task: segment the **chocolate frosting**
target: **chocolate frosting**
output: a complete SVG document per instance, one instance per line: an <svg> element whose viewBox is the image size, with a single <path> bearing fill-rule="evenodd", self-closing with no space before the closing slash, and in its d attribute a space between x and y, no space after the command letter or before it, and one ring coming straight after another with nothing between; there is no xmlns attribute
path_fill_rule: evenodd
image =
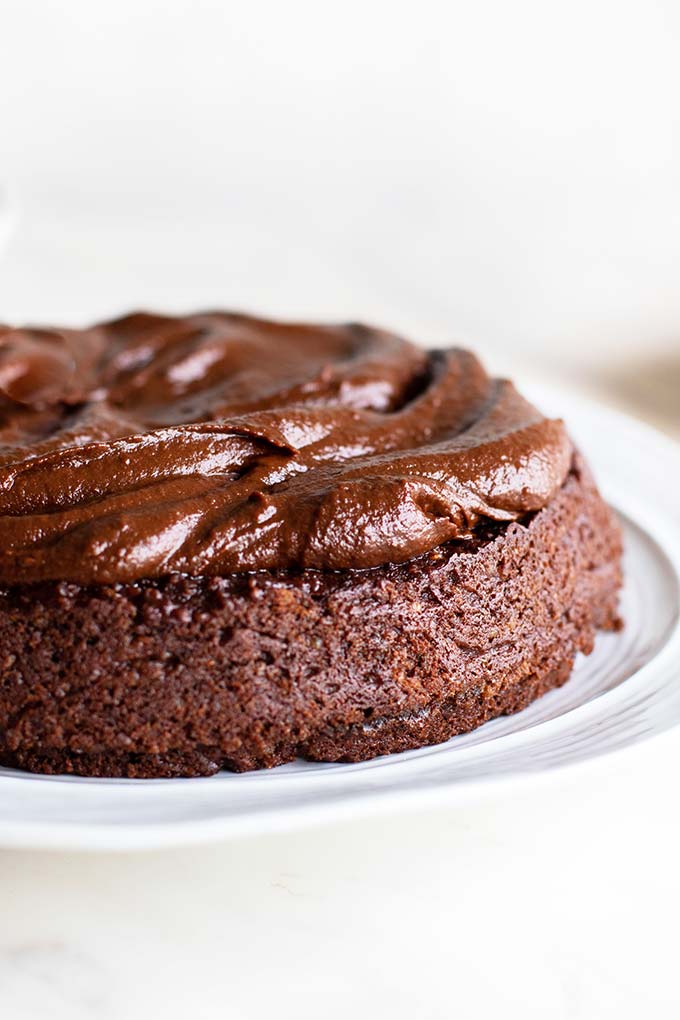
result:
<svg viewBox="0 0 680 1020"><path fill-rule="evenodd" d="M0 328L0 583L8 585L58 579L84 584L122 582L179 572L200 575L296 568L343 569L405 561L451 539L468 539L481 520L510 521L544 506L562 485L571 464L572 448L561 421L547 419L519 395L510 382L490 379L474 355L460 349L428 352L389 333L359 325L329 326L281 324L235 314L209 313L177 318L140 313L84 330Z"/></svg>

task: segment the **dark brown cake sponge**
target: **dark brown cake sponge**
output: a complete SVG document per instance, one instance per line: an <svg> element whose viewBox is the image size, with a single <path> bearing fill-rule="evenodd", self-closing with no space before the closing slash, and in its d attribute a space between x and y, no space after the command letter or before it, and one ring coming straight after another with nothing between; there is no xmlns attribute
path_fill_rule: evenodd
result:
<svg viewBox="0 0 680 1020"><path fill-rule="evenodd" d="M358 571L248 574L217 578L173 576L166 579L86 588L64 582L18 587L0 593L0 764L37 772L103 776L155 777L208 775L222 768L245 770L273 766L300 757L325 761L355 761L447 740L496 716L518 711L539 695L567 681L577 652L591 652L596 629L618 628L617 596L621 581L621 537L615 517L600 496L583 461L578 457L565 484L549 505L521 523L491 525L469 542L452 542L407 563Z"/></svg>

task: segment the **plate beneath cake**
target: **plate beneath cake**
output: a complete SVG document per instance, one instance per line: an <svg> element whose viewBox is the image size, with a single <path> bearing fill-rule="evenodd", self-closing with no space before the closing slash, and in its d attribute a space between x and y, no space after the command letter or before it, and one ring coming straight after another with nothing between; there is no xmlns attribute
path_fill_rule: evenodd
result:
<svg viewBox="0 0 680 1020"><path fill-rule="evenodd" d="M579 658L571 679L518 714L489 722L478 730L436 746L351 765L300 762L264 772L175 780L110 780L39 776L0 768L0 846L113 850L181 845L274 830L408 806L419 801L450 803L491 783L521 781L522 777L595 758L658 734L680 723L680 499L674 492L680 472L680 450L672 441L631 419L556 387L522 385L523 392L547 413L564 416L574 438L588 456L603 494L621 514L625 537L625 581L621 607L626 626L620 634L599 634L593 655Z"/></svg>

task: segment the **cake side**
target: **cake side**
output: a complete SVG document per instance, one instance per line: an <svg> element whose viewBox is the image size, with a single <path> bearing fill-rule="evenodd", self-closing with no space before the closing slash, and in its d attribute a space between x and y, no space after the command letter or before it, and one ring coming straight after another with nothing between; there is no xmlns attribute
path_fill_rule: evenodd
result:
<svg viewBox="0 0 680 1020"><path fill-rule="evenodd" d="M596 629L618 628L617 597L621 581L621 538L616 518L603 501L583 460L578 455L564 484L548 504L520 522L489 524L470 540L449 542L407 562L364 570L263 572L210 578L185 576L88 587L58 582L10 587L0 597L0 763L39 772L141 777L208 775L224 767L239 771L272 766L300 757L324 761L354 761L445 740L500 714L514 712L569 677L576 653L591 651Z"/></svg>

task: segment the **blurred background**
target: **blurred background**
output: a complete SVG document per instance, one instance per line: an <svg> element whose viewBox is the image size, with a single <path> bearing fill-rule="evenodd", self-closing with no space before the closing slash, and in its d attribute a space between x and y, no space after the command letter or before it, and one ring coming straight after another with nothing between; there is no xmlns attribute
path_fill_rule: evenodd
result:
<svg viewBox="0 0 680 1020"><path fill-rule="evenodd" d="M210 0L118 0L114 5L80 0L3 0L0 39L1 176L14 214L14 226L0 262L0 320L79 324L137 306L176 310L218 305L282 316L371 320L433 344L457 340L479 349L497 370L559 376L672 431L680 427L680 7L674 0L576 0L567 4L536 0L457 2L250 0L246 5Z"/></svg>

